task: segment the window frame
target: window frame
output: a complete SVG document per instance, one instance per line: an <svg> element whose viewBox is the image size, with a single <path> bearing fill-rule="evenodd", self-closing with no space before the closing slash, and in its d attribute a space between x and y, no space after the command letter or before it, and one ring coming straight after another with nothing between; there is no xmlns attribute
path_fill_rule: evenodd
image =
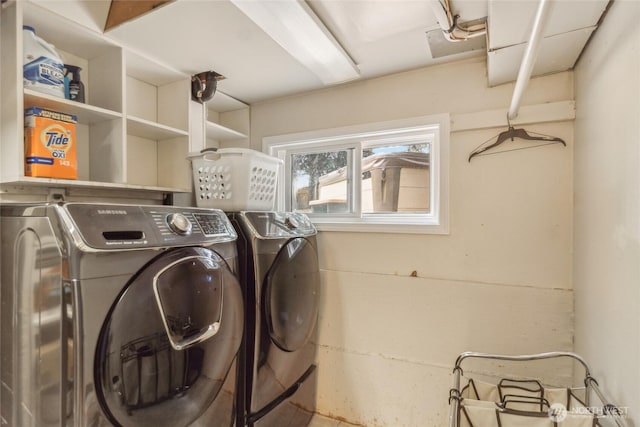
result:
<svg viewBox="0 0 640 427"><path fill-rule="evenodd" d="M449 162L450 118L449 113L404 119L265 137L262 141L263 151L283 160L285 166L279 170L276 208L283 211L291 209L291 177L290 164L286 158L291 154L321 152L344 149L353 150L347 165L351 173L348 177L347 188L351 193L351 205L353 212L328 214L307 214L319 231L391 232L396 233L449 234ZM361 164L353 159L362 159L362 149L391 143L402 144L420 140L424 141L425 137L432 138L430 149L430 213L361 213L361 197L352 197L361 194L361 175Z"/></svg>

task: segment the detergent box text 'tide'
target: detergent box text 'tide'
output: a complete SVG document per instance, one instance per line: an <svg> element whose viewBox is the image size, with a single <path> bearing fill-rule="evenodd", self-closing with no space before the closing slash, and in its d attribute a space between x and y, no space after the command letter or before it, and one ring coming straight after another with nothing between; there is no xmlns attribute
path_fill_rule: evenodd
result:
<svg viewBox="0 0 640 427"><path fill-rule="evenodd" d="M77 121L76 116L33 107L25 110L25 127L24 132L25 154L25 176L72 179L77 179L76 136L75 125Z"/></svg>

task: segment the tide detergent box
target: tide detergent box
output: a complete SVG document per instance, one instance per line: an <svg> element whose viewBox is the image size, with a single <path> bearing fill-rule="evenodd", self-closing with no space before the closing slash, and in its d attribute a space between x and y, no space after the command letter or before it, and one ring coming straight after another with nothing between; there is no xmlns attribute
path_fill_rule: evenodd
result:
<svg viewBox="0 0 640 427"><path fill-rule="evenodd" d="M35 107L25 110L25 127L24 131L25 157L25 176L71 179L77 179L76 136L75 125L77 121L76 116L47 110Z"/></svg>

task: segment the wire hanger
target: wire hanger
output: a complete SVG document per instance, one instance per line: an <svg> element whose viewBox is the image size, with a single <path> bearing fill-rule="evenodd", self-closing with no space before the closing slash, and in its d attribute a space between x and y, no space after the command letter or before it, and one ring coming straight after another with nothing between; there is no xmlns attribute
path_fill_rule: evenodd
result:
<svg viewBox="0 0 640 427"><path fill-rule="evenodd" d="M493 138L483 143L470 154L468 160L470 162L472 158L498 146L510 139L512 141L516 138L534 141L542 141L548 144L542 144L531 147L525 147L528 148L532 148L553 143L560 143L566 146L566 142L561 138L540 134L532 135L522 128L514 128L511 124L507 114L508 130L501 132L497 137L496 141L488 146L482 147L485 144L493 139ZM513 151L511 150L503 150L506 151Z"/></svg>

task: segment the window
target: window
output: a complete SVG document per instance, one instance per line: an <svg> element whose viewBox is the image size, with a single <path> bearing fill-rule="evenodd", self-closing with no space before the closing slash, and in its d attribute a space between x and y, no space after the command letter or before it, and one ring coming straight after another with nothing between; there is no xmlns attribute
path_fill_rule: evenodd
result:
<svg viewBox="0 0 640 427"><path fill-rule="evenodd" d="M449 115L439 115L404 120L263 138L264 151L284 160L284 167L279 176L278 209L307 213L320 230L371 231L383 232L448 233L448 157Z"/></svg>

